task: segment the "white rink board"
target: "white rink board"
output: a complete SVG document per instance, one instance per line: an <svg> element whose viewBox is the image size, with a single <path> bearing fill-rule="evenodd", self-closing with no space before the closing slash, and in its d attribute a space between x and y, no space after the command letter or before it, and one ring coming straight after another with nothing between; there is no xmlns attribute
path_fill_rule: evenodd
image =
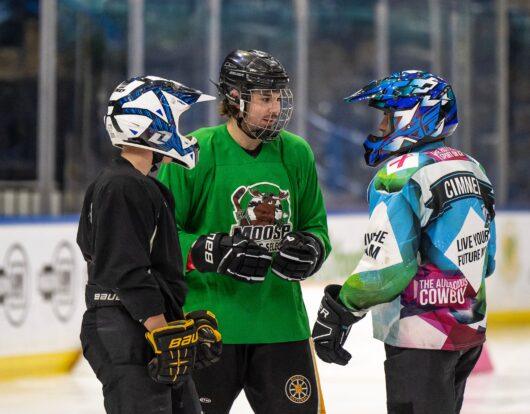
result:
<svg viewBox="0 0 530 414"><path fill-rule="evenodd" d="M0 356L48 353L53 353L78 349L81 318L85 308L84 301L84 286L86 278L86 269L85 262L75 242L77 224L73 222L65 223L44 223L6 224L0 226L0 305L0 329L2 336L0 343Z"/></svg>
<svg viewBox="0 0 530 414"><path fill-rule="evenodd" d="M71 220L62 222L14 224L0 224L0 329L2 333L0 344L0 356L61 352L79 348L79 334L81 318L84 311L84 286L86 279L86 265L75 242L78 221ZM502 212L497 215L497 270L488 281L488 311L530 310L530 255L526 254L525 247L530 245L530 212ZM367 224L367 215L361 214L333 215L329 217L329 228L333 252L317 276L305 284L343 281L354 267L362 249L363 234Z"/></svg>
<svg viewBox="0 0 530 414"><path fill-rule="evenodd" d="M496 270L488 280L487 288L488 311L530 310L530 255L527 249L530 244L530 213L524 212L502 212L496 216L497 238Z"/></svg>

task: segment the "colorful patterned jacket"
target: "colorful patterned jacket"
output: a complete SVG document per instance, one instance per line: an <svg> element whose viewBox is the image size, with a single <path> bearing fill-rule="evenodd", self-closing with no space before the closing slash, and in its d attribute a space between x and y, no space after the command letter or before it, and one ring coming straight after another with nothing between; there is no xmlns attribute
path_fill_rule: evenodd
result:
<svg viewBox="0 0 530 414"><path fill-rule="evenodd" d="M340 298L349 309L364 311L372 309L374 337L394 346L426 349L459 350L479 345L485 340L486 322L485 280L494 270L495 243L494 198L492 186L481 165L468 155L439 143L424 145L418 152L409 153L388 161L371 182L368 192L370 215L369 227L364 237L365 251L357 267L341 289Z"/></svg>

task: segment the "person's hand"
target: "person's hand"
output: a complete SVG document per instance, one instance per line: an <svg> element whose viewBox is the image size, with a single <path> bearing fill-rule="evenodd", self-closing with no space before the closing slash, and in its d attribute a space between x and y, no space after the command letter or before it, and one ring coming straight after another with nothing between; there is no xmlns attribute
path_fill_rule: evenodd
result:
<svg viewBox="0 0 530 414"><path fill-rule="evenodd" d="M191 319L194 321L199 337L197 348L196 358L194 368L197 369L201 369L209 366L218 361L220 358L222 350L222 337L218 329L217 319L213 313L207 310L197 310L186 314L186 319Z"/></svg>
<svg viewBox="0 0 530 414"><path fill-rule="evenodd" d="M157 382L165 384L179 384L185 381L190 374L194 364L198 339L198 333L195 324L193 320L178 320L171 322L167 325L146 333L146 338L153 349L155 355L148 365L148 370L151 377Z"/></svg>
<svg viewBox="0 0 530 414"><path fill-rule="evenodd" d="M158 315L152 316L146 319L143 324L145 328L149 331L154 331L152 330L166 326L167 326L167 322L165 317L163 313Z"/></svg>
<svg viewBox="0 0 530 414"><path fill-rule="evenodd" d="M262 282L271 264L272 257L265 247L260 246L255 242L244 237L238 234L231 236L225 233L212 233L212 234L201 236L192 247L191 252L191 256L192 262L196 269L202 272L214 272L230 276L238 280L251 283L256 282Z"/></svg>
<svg viewBox="0 0 530 414"><path fill-rule="evenodd" d="M365 313L361 316L356 316L340 302L338 297L341 287L340 285L328 285L325 289L323 298L319 307L317 319L313 328L312 335L314 342L316 352L320 359L329 363L336 363L340 365L346 365L349 361L352 355L343 348L352 325L364 317Z"/></svg>
<svg viewBox="0 0 530 414"><path fill-rule="evenodd" d="M297 231L286 234L282 241L278 252L275 256L272 262L272 272L282 278L291 281L300 281L305 279L312 275L319 269L322 262L323 247L319 239L308 232Z"/></svg>

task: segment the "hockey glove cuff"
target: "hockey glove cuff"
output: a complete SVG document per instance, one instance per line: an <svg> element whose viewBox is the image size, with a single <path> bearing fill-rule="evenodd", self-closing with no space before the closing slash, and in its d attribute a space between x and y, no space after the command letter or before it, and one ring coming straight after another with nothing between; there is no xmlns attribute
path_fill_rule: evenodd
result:
<svg viewBox="0 0 530 414"><path fill-rule="evenodd" d="M328 285L325 289L323 298L320 305L316 322L313 328L312 335L314 342L316 352L320 359L329 363L336 363L340 365L345 365L349 362L351 355L343 347L352 325L362 319L366 313L359 312L360 316L356 316L340 302L339 295L341 285Z"/></svg>
<svg viewBox="0 0 530 414"><path fill-rule="evenodd" d="M208 235L202 236L196 241L191 250L191 256L194 266L201 272L214 272L231 276L238 280L248 282L262 282L271 264L272 257L268 251L253 241L246 238L238 234L231 236L225 233L213 233Z"/></svg>
<svg viewBox="0 0 530 414"><path fill-rule="evenodd" d="M272 263L272 269L273 273L282 278L291 281L299 281L304 280L318 271L323 261L324 252L324 248L321 241L315 236L308 232L298 231L288 233L282 241L278 252L275 256Z"/></svg>
<svg viewBox="0 0 530 414"><path fill-rule="evenodd" d="M153 349L155 356L148 364L148 370L150 375L154 381L165 384L181 384L189 375L194 365L197 344L198 342L198 333L193 320L177 320L169 323L167 326L159 328L145 334L147 340Z"/></svg>
<svg viewBox="0 0 530 414"><path fill-rule="evenodd" d="M212 312L205 310L197 310L186 314L186 319L192 319L194 322L199 336L198 339L197 353L194 368L197 369L201 369L211 365L219 360L222 350L222 337L218 329L218 324L215 316Z"/></svg>

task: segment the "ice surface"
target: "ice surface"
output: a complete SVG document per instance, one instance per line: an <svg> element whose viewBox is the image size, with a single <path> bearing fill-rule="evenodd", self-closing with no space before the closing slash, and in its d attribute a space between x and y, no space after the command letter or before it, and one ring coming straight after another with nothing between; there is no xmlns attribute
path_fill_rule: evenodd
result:
<svg viewBox="0 0 530 414"><path fill-rule="evenodd" d="M530 414L530 328L514 330L493 331L488 334L488 347L495 369L493 373L472 376L468 383L462 414ZM327 412L331 414L385 414L385 387L383 370L384 352L382 343L371 338L371 317L367 317L352 328L346 347L354 355L348 366L342 367L319 362L319 368ZM0 413L11 414L104 414L100 384L84 360L78 364L71 375L58 376L41 379L28 379L2 383L0 389ZM312 324L322 294L323 286L304 286L304 295ZM239 414L248 414L252 412L242 392L230 413Z"/></svg>

